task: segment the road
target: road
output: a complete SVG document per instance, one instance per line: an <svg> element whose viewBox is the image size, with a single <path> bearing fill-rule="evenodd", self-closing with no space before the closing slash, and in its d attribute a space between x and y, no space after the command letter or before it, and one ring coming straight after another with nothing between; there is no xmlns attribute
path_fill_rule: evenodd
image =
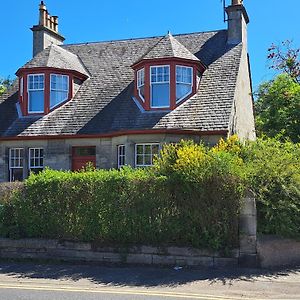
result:
<svg viewBox="0 0 300 300"><path fill-rule="evenodd" d="M185 269L175 270L171 268L134 267L84 265L58 264L38 264L22 262L16 263L0 262L0 300L90 300L94 299L121 300L139 300L144 299L149 300L168 299L172 300L187 299L218 300L234 300L241 299L245 300L262 299L300 299L300 268L273 271L263 270L239 269L224 270L218 269Z"/></svg>

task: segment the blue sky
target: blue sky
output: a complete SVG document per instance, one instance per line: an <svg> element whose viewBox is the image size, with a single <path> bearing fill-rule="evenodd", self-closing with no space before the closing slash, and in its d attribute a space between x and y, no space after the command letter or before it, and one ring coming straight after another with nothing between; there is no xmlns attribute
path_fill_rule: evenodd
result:
<svg viewBox="0 0 300 300"><path fill-rule="evenodd" d="M143 0L116 0L112 1L94 0L85 1L75 0L45 0L46 5L51 15L59 15L59 30L66 38L66 43L87 42L164 35L169 29L172 34L207 31L226 28L227 24L223 23L223 12L221 0L153 0L149 1ZM299 15L300 7L300 0L273 0L244 0L250 19L250 23L248 28L249 40L248 46L249 50L254 88L262 81L267 80L274 75L274 71L269 70L266 57L267 49L273 42L278 43L286 39L293 39L295 46L300 48L300 19ZM17 69L32 57L32 33L28 28L38 23L38 8L39 0L13 1L2 1L1 6L0 31L0 77L13 76ZM232 0L227 0L228 4Z"/></svg>

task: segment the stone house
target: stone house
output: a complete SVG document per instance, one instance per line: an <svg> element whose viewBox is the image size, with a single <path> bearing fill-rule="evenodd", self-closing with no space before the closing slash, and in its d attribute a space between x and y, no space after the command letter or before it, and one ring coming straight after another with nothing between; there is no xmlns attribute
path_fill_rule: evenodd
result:
<svg viewBox="0 0 300 300"><path fill-rule="evenodd" d="M236 134L243 139L255 139L255 134L249 63L247 49L247 26L249 19L242 0L232 0L231 5L226 8L228 19L228 28L223 30L164 36L91 43L64 45L64 38L58 31L58 17L50 16L42 0L39 9L39 24L32 27L33 35L33 59L20 68L16 73L18 79L10 90L0 97L0 181L8 181L21 180L27 177L30 171L37 172L47 166L54 169L78 170L88 162L92 162L97 168L116 168L126 164L137 167L151 165L153 157L164 143L177 142L182 139L191 139L213 145L221 138Z"/></svg>

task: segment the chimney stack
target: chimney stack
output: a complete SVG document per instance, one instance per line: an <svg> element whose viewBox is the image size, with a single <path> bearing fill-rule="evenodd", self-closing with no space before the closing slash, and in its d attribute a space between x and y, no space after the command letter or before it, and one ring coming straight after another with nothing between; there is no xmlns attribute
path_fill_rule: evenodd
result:
<svg viewBox="0 0 300 300"><path fill-rule="evenodd" d="M247 25L249 22L249 18L246 10L243 4L243 0L232 0L232 4L226 8L226 12L228 16L228 39L227 43L232 45L236 45L240 43L243 43L244 47L247 47Z"/></svg>
<svg viewBox="0 0 300 300"><path fill-rule="evenodd" d="M58 31L58 16L51 16L47 10L45 3L42 0L39 6L39 25L34 25L31 29L33 32L33 57L46 48L52 44L59 45L63 44L65 39Z"/></svg>

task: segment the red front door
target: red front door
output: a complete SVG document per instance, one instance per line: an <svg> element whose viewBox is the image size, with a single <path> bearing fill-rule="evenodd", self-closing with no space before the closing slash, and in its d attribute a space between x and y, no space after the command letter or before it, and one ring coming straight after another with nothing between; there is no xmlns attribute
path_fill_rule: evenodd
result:
<svg viewBox="0 0 300 300"><path fill-rule="evenodd" d="M77 171L83 169L89 163L91 163L95 168L96 166L96 147L94 146L82 146L78 147L73 147L72 150L72 171Z"/></svg>

